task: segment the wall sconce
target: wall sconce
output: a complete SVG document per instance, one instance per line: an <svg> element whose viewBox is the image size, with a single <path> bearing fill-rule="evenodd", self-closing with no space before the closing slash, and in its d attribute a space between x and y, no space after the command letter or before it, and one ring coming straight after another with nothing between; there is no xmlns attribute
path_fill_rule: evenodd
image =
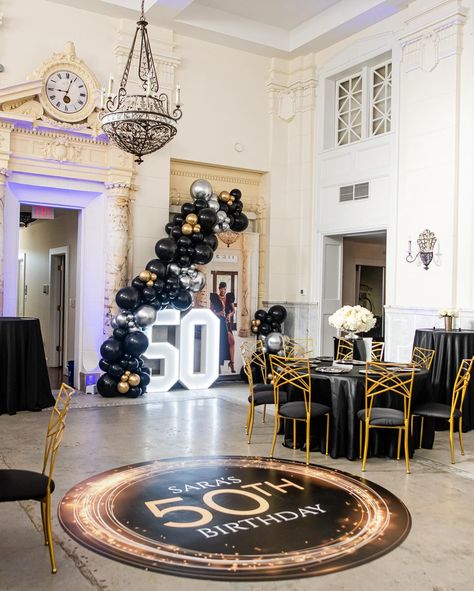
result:
<svg viewBox="0 0 474 591"><path fill-rule="evenodd" d="M408 253L406 259L406 261L410 263L414 262L417 258L419 256L425 270L428 270L429 266L433 259L433 255L434 247L437 241L437 239L434 233L427 229L418 236L417 243L419 248L419 252L413 256L411 246L411 240L408 241Z"/></svg>

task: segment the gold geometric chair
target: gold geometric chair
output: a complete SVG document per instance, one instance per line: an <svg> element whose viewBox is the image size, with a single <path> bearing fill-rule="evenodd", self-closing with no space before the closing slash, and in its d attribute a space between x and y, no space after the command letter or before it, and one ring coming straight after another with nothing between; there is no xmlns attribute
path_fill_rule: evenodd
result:
<svg viewBox="0 0 474 591"><path fill-rule="evenodd" d="M248 380L250 394L248 398L249 405L248 409L246 425L246 433L248 436L248 442L250 445L253 430L255 413L255 407L263 405L263 415L262 422L265 422L266 416L266 408L267 404L274 404L274 387L269 378L268 371L267 360L262 341L259 340L255 342L245 342L240 346L243 362L243 368ZM254 374L255 369L260 374L262 383L255 383ZM282 394L282 400L286 400L286 394Z"/></svg>
<svg viewBox="0 0 474 591"><path fill-rule="evenodd" d="M380 362L383 360L384 346L385 342L376 341L372 342L371 353L371 361Z"/></svg>
<svg viewBox="0 0 474 591"><path fill-rule="evenodd" d="M54 470L57 453L64 434L65 420L72 396L75 390L67 385L62 384L55 404L51 413L48 425L45 446L43 465L41 473L23 470L7 469L0 469L0 502L6 502L28 500L35 500L41 502L41 513L45 543L49 550L52 573L57 571L54 552L51 522L51 495L55 487L52 477Z"/></svg>
<svg viewBox="0 0 474 591"><path fill-rule="evenodd" d="M326 456L328 452L330 415L330 407L312 401L310 367L308 358L288 358L270 354L270 362L274 385L275 401L275 416L274 433L270 455L273 456L281 418L293 421L293 440L294 450L296 446L296 421L302 421L306 423L306 464L309 464L310 450L310 432L311 418L326 415ZM299 390L303 393L303 400L295 401L288 400L283 402L281 389L285 387L292 387Z"/></svg>
<svg viewBox="0 0 474 591"><path fill-rule="evenodd" d="M468 385L470 380L472 367L474 358L463 359L459 367L453 388L452 400L450 405L441 403L431 402L423 403L418 405L413 409L412 424L412 432L413 430L413 420L415 416L421 417L420 434L420 446L421 448L424 422L425 417L437 419L443 419L448 421L449 425L449 434L451 457L451 463L455 464L454 455L454 426L455 420L458 420L459 439L461 454L464 455L464 449L462 435L462 413L463 405Z"/></svg>
<svg viewBox="0 0 474 591"><path fill-rule="evenodd" d="M312 357L314 350L313 338L302 338L298 339L292 338L286 338L284 341L283 352L286 357L294 358L298 357L299 358Z"/></svg>
<svg viewBox="0 0 474 591"><path fill-rule="evenodd" d="M352 360L353 358L354 345L352 340L349 340L339 336L336 355L336 361L348 360Z"/></svg>
<svg viewBox="0 0 474 591"><path fill-rule="evenodd" d="M430 370L435 354L435 350L423 348L417 346L413 347L411 363L416 367L423 369Z"/></svg>
<svg viewBox="0 0 474 591"><path fill-rule="evenodd" d="M364 450L362 461L362 471L365 471L368 449L370 429L398 429L397 461L400 459L400 453L402 433L404 431L404 448L407 473L410 473L409 456L410 408L414 376L414 367L408 368L399 364L390 363L368 362L366 366L365 391L365 408L358 412L357 416L361 422L360 427L360 456L362 449L363 430L365 431ZM403 400L403 411L385 406L377 406L374 402L394 396ZM406 371L400 373L395 370L403 366Z"/></svg>

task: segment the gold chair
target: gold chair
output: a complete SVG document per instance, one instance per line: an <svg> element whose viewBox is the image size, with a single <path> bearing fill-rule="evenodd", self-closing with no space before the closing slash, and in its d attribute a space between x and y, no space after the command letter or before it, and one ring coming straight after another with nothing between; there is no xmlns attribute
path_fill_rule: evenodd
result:
<svg viewBox="0 0 474 591"><path fill-rule="evenodd" d="M304 338L298 339L290 338L286 338L284 342L283 350L285 357L294 358L299 358L312 357L314 352L314 346L312 338Z"/></svg>
<svg viewBox="0 0 474 591"><path fill-rule="evenodd" d="M266 417L266 408L267 404L274 404L273 384L269 383L270 379L268 372L267 360L262 341L258 340L254 342L245 342L240 346L243 362L243 368L248 380L250 393L248 399L249 404L246 423L246 433L248 436L248 443L250 444L254 425L255 409L256 406L263 406L263 413L262 422L265 423ZM260 372L262 383L255 383L253 368Z"/></svg>
<svg viewBox="0 0 474 591"><path fill-rule="evenodd" d="M298 420L306 423L306 464L309 464L310 450L310 423L312 418L326 415L326 455L328 455L330 411L330 407L312 401L310 369L308 358L288 358L270 354L270 362L274 385L275 403L275 417L274 432L270 456L273 457L280 422L281 418L293 421L293 447L296 448L296 425ZM289 392L286 401L281 400L282 387L287 387L287 392L290 387L295 388L303 393L303 400L297 401L290 401Z"/></svg>
<svg viewBox="0 0 474 591"><path fill-rule="evenodd" d="M435 350L423 348L417 346L413 347L411 363L416 367L423 369L430 370L435 354Z"/></svg>
<svg viewBox="0 0 474 591"><path fill-rule="evenodd" d="M458 420L458 429L461 454L464 455L464 449L462 435L462 413L463 405L468 385L469 384L474 357L467 359L463 359L459 367L453 388L451 405L434 402L423 403L418 405L413 409L413 413L411 427L413 433L413 421L415 416L421 417L420 434L420 439L419 444L421 448L423 432L424 418L443 419L448 421L449 425L449 434L451 457L451 463L455 464L454 455L454 426L455 420Z"/></svg>
<svg viewBox="0 0 474 591"><path fill-rule="evenodd" d="M54 551L51 523L51 495L55 487L52 477L54 470L57 453L64 434L65 420L70 404L74 389L62 383L55 405L51 413L48 425L45 446L43 465L41 473L23 470L8 469L0 470L0 502L6 502L28 500L35 500L41 502L41 513L45 544L49 550L52 573L57 573Z"/></svg>
<svg viewBox="0 0 474 591"><path fill-rule="evenodd" d="M376 341L377 342L372 342L371 353L371 361L380 362L384 361L383 360L384 348L385 343L384 342Z"/></svg>
<svg viewBox="0 0 474 591"><path fill-rule="evenodd" d="M353 352L354 348L353 341L339 336L338 341L336 356L336 361L350 360L353 359Z"/></svg>
<svg viewBox="0 0 474 591"><path fill-rule="evenodd" d="M363 431L365 431L364 451L362 461L362 471L365 471L368 449L370 429L398 429L397 460L400 460L401 436L404 431L404 445L406 468L407 473L410 473L409 456L410 412L411 399L414 377L414 368L408 368L399 364L372 362L367 362L366 367L365 394L365 408L358 412L357 416L361 422L360 427L359 455L361 455ZM392 394L403 399L403 410L378 406L373 403L378 399L388 397ZM407 371L398 373L396 368L403 368Z"/></svg>

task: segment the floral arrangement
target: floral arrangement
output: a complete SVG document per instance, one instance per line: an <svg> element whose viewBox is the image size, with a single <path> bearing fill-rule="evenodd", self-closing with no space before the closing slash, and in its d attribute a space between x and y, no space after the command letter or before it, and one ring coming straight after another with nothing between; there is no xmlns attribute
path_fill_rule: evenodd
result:
<svg viewBox="0 0 474 591"><path fill-rule="evenodd" d="M450 308L446 308L444 309L440 309L438 312L438 316L441 318L446 317L457 318L459 315L459 310L457 309Z"/></svg>
<svg viewBox="0 0 474 591"><path fill-rule="evenodd" d="M346 332L356 333L361 332L366 332L372 329L376 324L376 319L371 311L359 305L353 306L346 305L339 309L332 315L328 319L329 324L334 327L342 330Z"/></svg>

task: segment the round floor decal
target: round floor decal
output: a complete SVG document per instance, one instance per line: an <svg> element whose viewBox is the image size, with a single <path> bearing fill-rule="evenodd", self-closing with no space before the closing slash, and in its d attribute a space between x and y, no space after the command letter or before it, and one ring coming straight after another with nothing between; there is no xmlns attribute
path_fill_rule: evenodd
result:
<svg viewBox="0 0 474 591"><path fill-rule="evenodd" d="M90 549L127 564L174 575L219 580L272 580L319 575L356 566L385 554L402 542L410 530L411 518L406 506L390 492L375 484L343 472L319 466L254 457L230 456L168 459L125 466L95 476L77 485L66 494L59 507L59 517L62 525L73 538Z"/></svg>

